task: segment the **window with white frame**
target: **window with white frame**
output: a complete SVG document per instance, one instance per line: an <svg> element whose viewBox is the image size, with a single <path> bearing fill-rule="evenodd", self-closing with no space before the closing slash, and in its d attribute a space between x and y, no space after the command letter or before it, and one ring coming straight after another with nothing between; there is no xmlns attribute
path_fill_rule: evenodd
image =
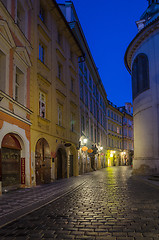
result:
<svg viewBox="0 0 159 240"><path fill-rule="evenodd" d="M6 72L6 56L1 50L0 52L0 90L4 91L5 93L5 88L6 80L5 82Z"/></svg>
<svg viewBox="0 0 159 240"><path fill-rule="evenodd" d="M25 101L25 86L24 88L25 84L24 73L17 67L16 66L15 81L15 87L14 96L15 100L24 105Z"/></svg>
<svg viewBox="0 0 159 240"><path fill-rule="evenodd" d="M40 91L39 96L39 113L40 117L45 118L46 118L46 94Z"/></svg>
<svg viewBox="0 0 159 240"><path fill-rule="evenodd" d="M58 125L60 126L64 125L62 124L63 118L63 106L59 104L58 107Z"/></svg>

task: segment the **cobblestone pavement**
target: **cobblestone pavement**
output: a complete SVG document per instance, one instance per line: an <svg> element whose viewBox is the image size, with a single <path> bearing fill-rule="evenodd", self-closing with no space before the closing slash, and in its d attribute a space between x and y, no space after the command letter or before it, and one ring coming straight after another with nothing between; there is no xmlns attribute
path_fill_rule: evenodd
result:
<svg viewBox="0 0 159 240"><path fill-rule="evenodd" d="M131 176L131 169L128 167L112 167L88 174L82 179L85 180L84 184L57 200L11 223L0 229L0 240L12 239L31 240L37 239L38 240L45 239L49 240L54 239L70 239L113 240L155 240L159 239L159 188L151 186L137 178Z"/></svg>

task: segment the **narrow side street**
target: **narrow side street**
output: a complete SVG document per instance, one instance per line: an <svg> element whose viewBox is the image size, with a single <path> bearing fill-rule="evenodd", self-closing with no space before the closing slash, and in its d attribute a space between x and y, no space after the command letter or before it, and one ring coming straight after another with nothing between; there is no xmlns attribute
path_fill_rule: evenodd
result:
<svg viewBox="0 0 159 240"><path fill-rule="evenodd" d="M41 208L7 225L0 229L0 240L11 239L31 239L29 240L38 239L87 239L124 240L155 240L159 239L159 188L149 184L145 181L131 176L131 171L130 167L112 167L84 175L84 176L73 178L74 183L81 178L83 182L82 185L69 193Z"/></svg>

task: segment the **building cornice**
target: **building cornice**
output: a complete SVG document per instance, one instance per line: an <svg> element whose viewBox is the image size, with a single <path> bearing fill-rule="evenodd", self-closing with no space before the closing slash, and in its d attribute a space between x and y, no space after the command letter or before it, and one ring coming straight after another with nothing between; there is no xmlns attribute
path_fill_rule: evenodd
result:
<svg viewBox="0 0 159 240"><path fill-rule="evenodd" d="M124 60L125 65L129 73L131 74L131 66L132 58L136 50L141 44L143 41L149 37L151 33L152 33L157 29L159 28L159 18L158 16L155 20L141 30L135 37L131 42L128 47L125 53Z"/></svg>

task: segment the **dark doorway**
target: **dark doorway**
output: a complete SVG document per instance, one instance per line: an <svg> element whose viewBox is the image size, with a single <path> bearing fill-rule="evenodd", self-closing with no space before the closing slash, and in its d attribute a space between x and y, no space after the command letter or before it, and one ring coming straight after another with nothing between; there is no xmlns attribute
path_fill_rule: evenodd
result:
<svg viewBox="0 0 159 240"><path fill-rule="evenodd" d="M67 156L65 150L64 150L61 148L60 147L57 151L57 179L66 178L67 176Z"/></svg>

